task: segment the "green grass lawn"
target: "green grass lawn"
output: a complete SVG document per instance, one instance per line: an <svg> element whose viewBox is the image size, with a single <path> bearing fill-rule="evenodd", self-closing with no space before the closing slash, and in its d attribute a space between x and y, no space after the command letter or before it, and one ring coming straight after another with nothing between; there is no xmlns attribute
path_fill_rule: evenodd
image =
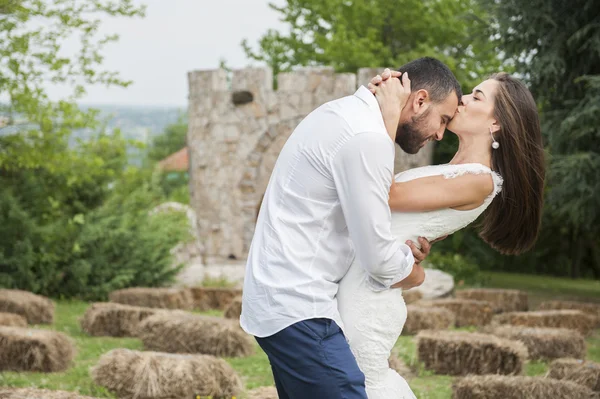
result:
<svg viewBox="0 0 600 399"><path fill-rule="evenodd" d="M39 327L54 329L68 334L75 340L78 350L74 366L65 372L48 374L40 373L24 373L6 372L0 373L0 386L31 387L77 391L83 394L104 398L114 398L109 392L93 383L89 371L103 353L115 348L144 349L140 340L129 338L89 337L81 331L78 320L83 314L88 305L84 302L74 301L57 301L55 325ZM600 283L596 281L571 280L500 273L486 273L487 279L486 286L502 288L516 288L529 291L531 302L536 303L543 299L559 297L563 298L585 300L600 300ZM435 375L419 366L416 357L416 348L413 338L401 336L396 345L396 349L400 357L417 371L417 376L409 382L419 399L451 399L452 377ZM248 389L273 384L269 363L265 355L257 345L255 355L244 358L231 358L227 360L242 377ZM600 331L596 331L588 340L588 359L600 362ZM533 362L526 365L526 375L543 375L547 370L547 365L539 362ZM212 311L213 316L221 313Z"/></svg>
<svg viewBox="0 0 600 399"><path fill-rule="evenodd" d="M517 289L527 291L529 295L530 308L535 308L540 301L553 299L560 300L579 300L591 302L600 302L600 280L594 280L573 279L544 276L527 275L511 273L489 272L483 272L485 280L484 286L494 288Z"/></svg>

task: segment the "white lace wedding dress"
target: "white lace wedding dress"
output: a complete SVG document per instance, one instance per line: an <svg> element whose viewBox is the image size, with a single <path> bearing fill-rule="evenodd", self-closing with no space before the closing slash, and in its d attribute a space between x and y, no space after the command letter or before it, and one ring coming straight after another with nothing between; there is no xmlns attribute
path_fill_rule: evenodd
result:
<svg viewBox="0 0 600 399"><path fill-rule="evenodd" d="M340 283L337 299L346 337L359 366L365 375L368 399L411 399L416 398L406 381L395 371L389 368L388 359L406 321L407 309L400 289L393 289L381 292L374 292L366 286L364 269L356 260ZM481 206L472 210L461 211L448 208L429 212L392 213L392 232L402 243L409 239L416 243L419 236L432 240L442 236L451 234L465 227L476 219L488 206L501 188L503 178L482 164L465 164L453 165L448 164L428 166L412 169L397 175L396 181L401 182L429 176L442 175L446 178L452 178L468 173L478 174L485 173L491 174L495 188Z"/></svg>

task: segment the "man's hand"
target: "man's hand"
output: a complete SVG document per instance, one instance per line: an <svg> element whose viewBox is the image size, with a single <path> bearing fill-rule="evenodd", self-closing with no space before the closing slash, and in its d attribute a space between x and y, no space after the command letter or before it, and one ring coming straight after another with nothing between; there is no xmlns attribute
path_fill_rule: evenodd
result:
<svg viewBox="0 0 600 399"><path fill-rule="evenodd" d="M415 243L410 240L406 241L406 245L407 245L411 248L413 255L415 259L415 263L419 264L426 259L429 254L431 249L431 245L429 241L423 237L419 237L418 240L421 246L420 250L415 244Z"/></svg>
<svg viewBox="0 0 600 399"><path fill-rule="evenodd" d="M425 278L425 274L424 270L420 264L415 263L412 270L411 274L404 279L394 285L390 288L400 288L406 290L416 287L420 286L423 282Z"/></svg>
<svg viewBox="0 0 600 399"><path fill-rule="evenodd" d="M429 255L432 244L448 237L445 236L438 238L430 243L427 239L420 237L418 239L422 249L417 248L413 242L409 240L405 243L411 248L415 261L412 271L410 275L396 284L392 285L392 288L400 288L405 290L420 286L423 282L425 278L425 274L424 270L420 264Z"/></svg>
<svg viewBox="0 0 600 399"><path fill-rule="evenodd" d="M420 263L426 259L430 252L432 245L437 242L444 240L448 236L444 236L436 239L431 242L421 236L418 239L421 246L420 250L411 240L406 241L406 245L407 245L411 248L413 255L415 259L415 263Z"/></svg>

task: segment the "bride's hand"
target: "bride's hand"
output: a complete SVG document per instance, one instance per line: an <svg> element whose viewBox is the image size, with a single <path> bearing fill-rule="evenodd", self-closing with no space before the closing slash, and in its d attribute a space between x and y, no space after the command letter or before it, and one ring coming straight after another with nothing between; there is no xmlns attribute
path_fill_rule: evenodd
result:
<svg viewBox="0 0 600 399"><path fill-rule="evenodd" d="M372 78L368 85L368 89L374 94L375 94L377 86L383 81L385 81L392 77L400 78L402 76L402 72L393 70L393 71L388 68L385 68L381 75L379 75L379 74Z"/></svg>
<svg viewBox="0 0 600 399"><path fill-rule="evenodd" d="M402 110L406 104L411 93L411 85L407 73L401 74L402 82L387 69L382 76L375 76L369 85L369 89L375 94L380 107L386 128L391 138L394 139ZM400 72L395 73L400 75Z"/></svg>

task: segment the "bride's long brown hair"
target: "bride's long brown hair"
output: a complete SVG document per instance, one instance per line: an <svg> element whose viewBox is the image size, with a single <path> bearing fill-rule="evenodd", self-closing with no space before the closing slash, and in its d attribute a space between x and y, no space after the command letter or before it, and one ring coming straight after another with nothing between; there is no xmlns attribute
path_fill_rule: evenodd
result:
<svg viewBox="0 0 600 399"><path fill-rule="evenodd" d="M495 99L494 115L501 129L493 134L495 138L500 144L500 148L492 150L492 169L499 173L504 179L502 190L483 214L480 236L495 249L504 254L519 254L530 249L535 243L540 228L543 202L543 191L545 175L545 159L538 110L532 95L523 82L505 73L498 73L489 77L499 83Z"/></svg>

